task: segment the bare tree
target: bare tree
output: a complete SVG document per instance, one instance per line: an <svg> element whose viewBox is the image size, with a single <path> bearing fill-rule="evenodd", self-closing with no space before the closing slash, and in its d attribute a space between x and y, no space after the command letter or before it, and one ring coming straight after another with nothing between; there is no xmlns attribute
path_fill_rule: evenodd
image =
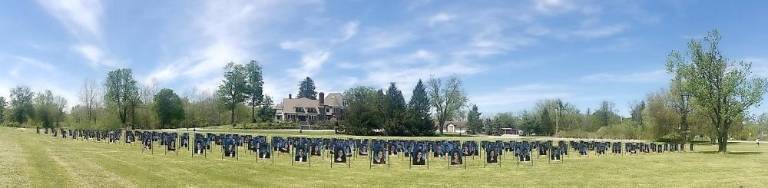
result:
<svg viewBox="0 0 768 188"><path fill-rule="evenodd" d="M96 120L96 116L95 112L99 102L98 100L99 96L99 91L98 86L94 80L85 79L82 87L80 93L80 101L85 108L86 112L87 120L89 122L93 122Z"/></svg>
<svg viewBox="0 0 768 188"><path fill-rule="evenodd" d="M431 78L428 83L430 100L430 104L435 110L435 117L438 123L440 134L443 134L446 121L450 120L460 115L460 109L466 104L468 100L464 93L461 80L457 76L452 76L443 84L442 80L438 78Z"/></svg>

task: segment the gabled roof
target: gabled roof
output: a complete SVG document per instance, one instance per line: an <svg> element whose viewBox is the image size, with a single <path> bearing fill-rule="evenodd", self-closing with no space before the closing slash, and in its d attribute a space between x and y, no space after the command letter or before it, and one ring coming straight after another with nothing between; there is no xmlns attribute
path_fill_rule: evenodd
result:
<svg viewBox="0 0 768 188"><path fill-rule="evenodd" d="M325 102L324 100L325 105L327 105L333 107L342 107L343 105L343 95L340 93L329 93L325 98Z"/></svg>
<svg viewBox="0 0 768 188"><path fill-rule="evenodd" d="M306 98L295 98L291 99L287 98L284 98L279 106L281 107L283 113L296 113L295 111L296 107L309 108L318 108L319 106L319 101Z"/></svg>

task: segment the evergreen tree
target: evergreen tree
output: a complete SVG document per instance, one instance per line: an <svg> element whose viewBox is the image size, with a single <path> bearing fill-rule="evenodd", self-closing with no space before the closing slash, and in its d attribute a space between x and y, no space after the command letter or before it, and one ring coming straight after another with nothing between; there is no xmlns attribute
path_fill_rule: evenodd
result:
<svg viewBox="0 0 768 188"><path fill-rule="evenodd" d="M483 124L481 119L480 118L481 114L482 113L478 112L478 108L477 105L472 105L472 107L470 111L467 116L468 121L467 124L469 131L470 134L474 134L481 133L483 128Z"/></svg>
<svg viewBox="0 0 768 188"><path fill-rule="evenodd" d="M310 99L317 100L317 93L315 89L314 81L309 77L306 77L299 85L299 93L297 97L298 98L306 98Z"/></svg>
<svg viewBox="0 0 768 188"><path fill-rule="evenodd" d="M415 87L407 108L408 113L406 118L407 122L406 124L409 130L415 135L433 135L435 130L433 122L431 118L430 109L430 102L424 85L422 81L423 80L419 80Z"/></svg>
<svg viewBox="0 0 768 188"><path fill-rule="evenodd" d="M247 74L246 81L247 82L246 89L246 94L248 97L248 103L251 108L251 122L256 122L257 114L256 110L257 106L262 105L263 99L263 87L262 68L257 61L253 60L245 65Z"/></svg>
<svg viewBox="0 0 768 188"><path fill-rule="evenodd" d="M403 124L403 116L405 113L406 105L402 93L396 86L394 82L392 82L387 90L385 99L384 108L384 114L386 119L384 127L388 135L411 135L410 131L406 130Z"/></svg>

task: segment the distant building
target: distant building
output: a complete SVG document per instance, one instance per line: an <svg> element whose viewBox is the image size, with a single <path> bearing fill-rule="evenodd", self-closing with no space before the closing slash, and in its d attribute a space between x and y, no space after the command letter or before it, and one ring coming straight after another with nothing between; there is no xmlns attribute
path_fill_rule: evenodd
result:
<svg viewBox="0 0 768 188"><path fill-rule="evenodd" d="M279 121L297 122L302 126L310 126L322 121L329 120L341 120L344 108L344 102L342 94L338 93L329 93L327 97L323 92L320 92L317 100L306 98L293 98L290 94L288 98L284 98L281 103L277 104L275 108L276 112L275 119Z"/></svg>
<svg viewBox="0 0 768 188"><path fill-rule="evenodd" d="M467 129L467 122L465 121L447 121L445 126L445 130L443 130L447 133L466 133ZM438 129L439 131L439 126Z"/></svg>
<svg viewBox="0 0 768 188"><path fill-rule="evenodd" d="M501 128L503 137L504 136L519 136L523 135L523 130L521 130L513 128Z"/></svg>

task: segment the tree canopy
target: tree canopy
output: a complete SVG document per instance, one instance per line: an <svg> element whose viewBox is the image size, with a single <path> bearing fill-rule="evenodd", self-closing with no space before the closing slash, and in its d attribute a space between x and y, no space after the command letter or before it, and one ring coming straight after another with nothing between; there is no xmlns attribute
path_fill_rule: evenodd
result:
<svg viewBox="0 0 768 188"><path fill-rule="evenodd" d="M437 120L440 134L443 134L446 121L451 120L459 114L459 110L466 104L468 100L464 93L461 80L456 76L450 76L444 84L441 78L432 78L429 82L429 101L431 105L435 110L435 119Z"/></svg>
<svg viewBox="0 0 768 188"><path fill-rule="evenodd" d="M177 123L185 118L185 113L182 104L182 100L173 90L165 88L167 89L161 89L154 97L154 108L160 122L161 128L170 128L170 124L175 122Z"/></svg>
<svg viewBox="0 0 768 188"><path fill-rule="evenodd" d="M248 96L247 95L248 84L247 79L247 70L243 65L230 62L225 66L224 79L218 88L217 93L221 103L228 109L230 110L230 123L234 125L235 123L235 111L238 105L244 102Z"/></svg>
<svg viewBox="0 0 768 188"><path fill-rule="evenodd" d="M299 83L299 92L297 98L306 98L310 99L317 100L317 94L314 82L310 77L307 77Z"/></svg>
<svg viewBox="0 0 768 188"><path fill-rule="evenodd" d="M131 114L136 106L139 99L138 86L137 88L136 82L133 77L131 69L117 69L109 72L105 81L105 93L104 98L108 105L116 109L117 109L118 116L122 125L125 126L129 119Z"/></svg>
<svg viewBox="0 0 768 188"><path fill-rule="evenodd" d="M667 58L667 71L674 75L674 79L678 80L683 92L689 93L691 97L691 104L699 107L710 121L717 133L718 151L723 153L727 152L727 144L732 126L743 120L748 108L760 103L766 91L766 79L755 75L751 71L751 63L742 61L730 61L723 56L719 48L720 34L716 31L711 31L702 39L692 39L688 44L688 50L687 57L677 51L672 51Z"/></svg>

